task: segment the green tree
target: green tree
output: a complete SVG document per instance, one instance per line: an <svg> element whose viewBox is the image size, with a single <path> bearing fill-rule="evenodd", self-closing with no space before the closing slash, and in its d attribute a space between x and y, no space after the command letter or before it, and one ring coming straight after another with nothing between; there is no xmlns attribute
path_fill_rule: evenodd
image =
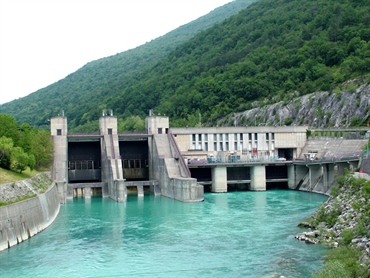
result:
<svg viewBox="0 0 370 278"><path fill-rule="evenodd" d="M18 124L14 117L10 115L6 114L0 114L0 137L4 136L12 139L14 144L16 145L19 141L19 135Z"/></svg>
<svg viewBox="0 0 370 278"><path fill-rule="evenodd" d="M54 148L53 144L50 138L50 134L48 131L39 129L33 135L33 139L31 142L32 155L35 157L35 168L39 170L40 169L49 168L52 159Z"/></svg>
<svg viewBox="0 0 370 278"><path fill-rule="evenodd" d="M11 154L11 169L14 171L18 171L21 173L28 168L29 166L32 171L34 168L35 162L35 158L33 155L29 155L26 153L24 151L21 147L14 147Z"/></svg>
<svg viewBox="0 0 370 278"><path fill-rule="evenodd" d="M6 169L10 169L11 161L11 154L14 146L13 141L12 139L4 136L3 135L0 139L0 167Z"/></svg>

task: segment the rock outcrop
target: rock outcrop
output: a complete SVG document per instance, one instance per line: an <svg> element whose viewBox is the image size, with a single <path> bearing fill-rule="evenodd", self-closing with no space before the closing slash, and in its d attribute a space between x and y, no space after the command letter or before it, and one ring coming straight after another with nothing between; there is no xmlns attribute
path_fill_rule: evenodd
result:
<svg viewBox="0 0 370 278"><path fill-rule="evenodd" d="M361 80L352 80L340 85L344 88L341 92L338 88L332 92L317 92L299 97L299 92L291 94L288 101L281 101L274 104L269 104L274 100L266 100L263 102L254 102L255 108L242 112L230 115L218 121L218 126L231 126L235 125L240 126L268 125L268 126L291 125L303 125L315 128L320 128L337 127L344 128L352 126L363 125L370 121L370 84L361 84Z"/></svg>

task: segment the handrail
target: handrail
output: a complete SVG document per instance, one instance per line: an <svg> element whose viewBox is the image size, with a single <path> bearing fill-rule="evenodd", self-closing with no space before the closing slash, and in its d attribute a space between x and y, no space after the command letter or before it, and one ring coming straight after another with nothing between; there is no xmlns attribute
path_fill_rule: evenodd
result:
<svg viewBox="0 0 370 278"><path fill-rule="evenodd" d="M169 130L168 130L167 134L170 142L173 147L174 147L174 158L179 160L182 167L185 173L185 177L190 178L191 176L190 170L189 169L185 162L183 157L175 140L174 137L173 133Z"/></svg>

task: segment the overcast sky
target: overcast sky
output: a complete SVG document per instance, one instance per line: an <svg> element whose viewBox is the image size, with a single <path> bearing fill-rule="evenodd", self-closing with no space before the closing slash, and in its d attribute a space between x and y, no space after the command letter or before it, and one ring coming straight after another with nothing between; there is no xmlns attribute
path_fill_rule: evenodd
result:
<svg viewBox="0 0 370 278"><path fill-rule="evenodd" d="M116 54L148 42L208 13L214 9L233 0L0 0L0 104L25 96L64 78L90 61Z"/></svg>

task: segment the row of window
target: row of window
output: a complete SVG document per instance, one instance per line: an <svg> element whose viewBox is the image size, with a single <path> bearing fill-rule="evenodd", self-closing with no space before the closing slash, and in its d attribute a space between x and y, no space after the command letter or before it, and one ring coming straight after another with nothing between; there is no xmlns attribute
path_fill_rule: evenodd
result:
<svg viewBox="0 0 370 278"><path fill-rule="evenodd" d="M213 134L213 141L224 141L222 140L228 141L231 134L225 133L226 134L219 133L221 134ZM192 134L192 140L193 142L198 141L203 141L207 142L208 140L208 134ZM243 133L234 133L234 139L235 141L240 140L238 141L243 141L244 135ZM258 140L258 133L248 133L248 140ZM266 140L270 140L270 134L271 134L271 140L275 140L275 133L265 133L265 138Z"/></svg>
<svg viewBox="0 0 370 278"><path fill-rule="evenodd" d="M251 142L248 145L248 149L244 149L243 147L243 143L234 142L233 150L231 147L232 145L227 142L214 142L213 145L213 151L230 151L247 150L258 149L258 145L256 141L253 145ZM195 150L199 150L210 151L208 142L204 142L203 144L199 141L197 145L194 141L192 144L192 149ZM267 148L275 149L273 141L270 147ZM266 146L269 146L268 142L266 142Z"/></svg>

